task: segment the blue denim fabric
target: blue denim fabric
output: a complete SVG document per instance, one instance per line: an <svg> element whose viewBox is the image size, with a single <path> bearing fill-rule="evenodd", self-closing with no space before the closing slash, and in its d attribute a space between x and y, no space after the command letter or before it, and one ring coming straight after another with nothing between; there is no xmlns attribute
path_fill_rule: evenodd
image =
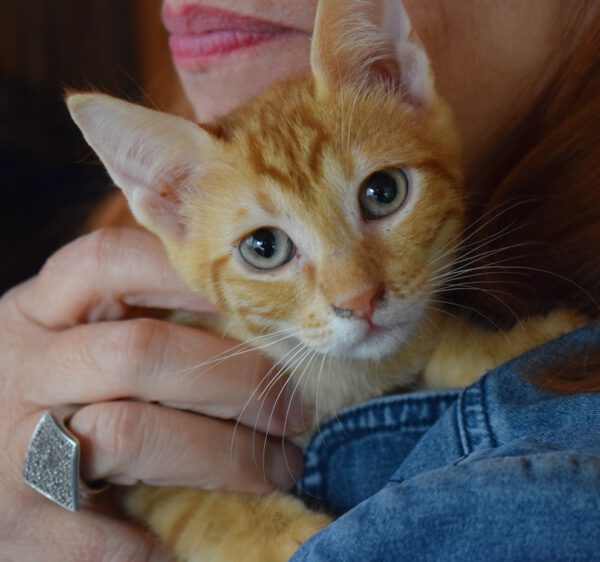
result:
<svg viewBox="0 0 600 562"><path fill-rule="evenodd" d="M600 323L561 337L504 365L461 392L414 393L382 398L344 410L337 418L323 425L306 450L306 470L299 487L307 498L318 499L341 516L326 529L305 543L292 558L294 562L371 560L381 562L404 560L484 561L600 560L600 393L557 396L530 384L521 374L541 372L562 357L586 354L600 347Z"/></svg>

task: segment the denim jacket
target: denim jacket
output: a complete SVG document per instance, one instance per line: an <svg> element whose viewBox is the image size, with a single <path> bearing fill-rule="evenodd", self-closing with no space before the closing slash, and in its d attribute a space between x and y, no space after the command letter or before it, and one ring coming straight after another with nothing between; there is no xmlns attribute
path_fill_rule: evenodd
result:
<svg viewBox="0 0 600 562"><path fill-rule="evenodd" d="M307 448L305 472L300 483L301 492L309 501L322 503L341 517L307 542L294 555L292 561L367 561L432 560L455 561L600 560L600 393L557 395L538 388L520 374L542 371L556 359L571 354L585 354L600 347L600 324L595 324L562 337L505 364L462 391L411 393L381 398L346 409L322 427Z"/></svg>

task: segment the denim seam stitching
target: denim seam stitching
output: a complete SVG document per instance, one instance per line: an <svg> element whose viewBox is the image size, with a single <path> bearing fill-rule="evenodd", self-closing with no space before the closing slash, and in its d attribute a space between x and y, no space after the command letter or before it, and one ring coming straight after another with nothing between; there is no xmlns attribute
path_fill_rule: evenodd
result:
<svg viewBox="0 0 600 562"><path fill-rule="evenodd" d="M414 397L404 394L396 396L385 396L381 398L391 399L382 403L376 403L374 404L370 402L345 408L341 413L338 413L338 419L342 419L349 415L361 415L362 411L375 409L378 411L395 406L397 403L412 404L419 404L428 401L432 398L440 402L445 402L449 400L453 402L458 398L459 394L456 390L447 390L434 393L436 395L431 397L428 396Z"/></svg>
<svg viewBox="0 0 600 562"><path fill-rule="evenodd" d="M492 448L496 448L498 445L498 441L492 429L492 425L490 419L488 408L484 407L487 405L487 394L488 394L486 386L483 380L481 385L480 383L480 397L481 410L485 427L488 434L489 444ZM485 404L481 404L481 403L485 402Z"/></svg>
<svg viewBox="0 0 600 562"><path fill-rule="evenodd" d="M472 446L470 436L467 427L465 407L465 398L466 392L462 392L458 400L457 416L458 420L457 420L459 432L460 440L464 455L469 455L472 451Z"/></svg>

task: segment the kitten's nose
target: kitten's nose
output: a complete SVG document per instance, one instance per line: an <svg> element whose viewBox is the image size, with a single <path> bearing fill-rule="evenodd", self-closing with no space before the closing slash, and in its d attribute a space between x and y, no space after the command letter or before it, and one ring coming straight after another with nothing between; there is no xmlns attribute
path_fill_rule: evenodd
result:
<svg viewBox="0 0 600 562"><path fill-rule="evenodd" d="M373 314L377 303L382 299L384 292L383 284L366 288L348 298L343 298L332 304L333 311L338 316L344 318L348 318L352 317L369 320Z"/></svg>

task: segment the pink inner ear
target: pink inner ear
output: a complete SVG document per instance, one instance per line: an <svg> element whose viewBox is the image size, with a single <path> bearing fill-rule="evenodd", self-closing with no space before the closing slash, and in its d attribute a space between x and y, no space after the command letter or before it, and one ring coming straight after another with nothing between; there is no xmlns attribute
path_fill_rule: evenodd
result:
<svg viewBox="0 0 600 562"><path fill-rule="evenodd" d="M179 192L183 185L190 175L189 172L181 172L173 175L165 174L165 178L158 177L152 178L144 178L146 170L131 169L121 168L118 173L120 179L121 187L128 198L132 197L135 191L142 190L150 197L158 201L163 200L175 205L179 205L182 200ZM143 168L143 164L137 163L136 168Z"/></svg>
<svg viewBox="0 0 600 562"><path fill-rule="evenodd" d="M181 242L185 238L187 231L183 214L184 192L187 183L193 175L192 162L186 162L183 157L180 162L167 157L161 159L160 148L151 147L145 152L141 150L135 151L129 159L120 162L116 159L113 175L126 196L133 214L138 221L161 238ZM171 156L183 156L179 153Z"/></svg>
<svg viewBox="0 0 600 562"><path fill-rule="evenodd" d="M185 239L187 232L186 226L181 213L181 205L178 199L173 200L169 196L164 197L152 192L137 190L129 200L132 212L139 222L162 239L166 239L177 242L181 242Z"/></svg>
<svg viewBox="0 0 600 562"><path fill-rule="evenodd" d="M184 190L185 182L189 179L191 175L189 171L178 171L173 173L166 172L163 177L156 177L154 186L153 186L148 190L153 192L157 198L168 202L173 205L180 206L182 202L181 192Z"/></svg>
<svg viewBox="0 0 600 562"><path fill-rule="evenodd" d="M433 96L433 85L427 55L413 31L410 20L401 0L329 0L319 2L313 42L312 60L313 70L319 90L325 93L327 89L345 84L361 87L367 82L384 84L393 91L401 95L405 102L417 106L428 106Z"/></svg>
<svg viewBox="0 0 600 562"><path fill-rule="evenodd" d="M399 91L401 86L401 70L396 60L392 59L383 59L373 64L373 72L377 77L377 81L384 83L392 91Z"/></svg>
<svg viewBox="0 0 600 562"><path fill-rule="evenodd" d="M143 159L134 159L121 166L117 173L120 185L129 202L132 212L138 221L147 228L162 238L170 238L176 241L182 241L187 233L182 211L184 186L192 175L190 171L181 167L172 169L157 170L153 175ZM163 162L167 166L173 162Z"/></svg>

